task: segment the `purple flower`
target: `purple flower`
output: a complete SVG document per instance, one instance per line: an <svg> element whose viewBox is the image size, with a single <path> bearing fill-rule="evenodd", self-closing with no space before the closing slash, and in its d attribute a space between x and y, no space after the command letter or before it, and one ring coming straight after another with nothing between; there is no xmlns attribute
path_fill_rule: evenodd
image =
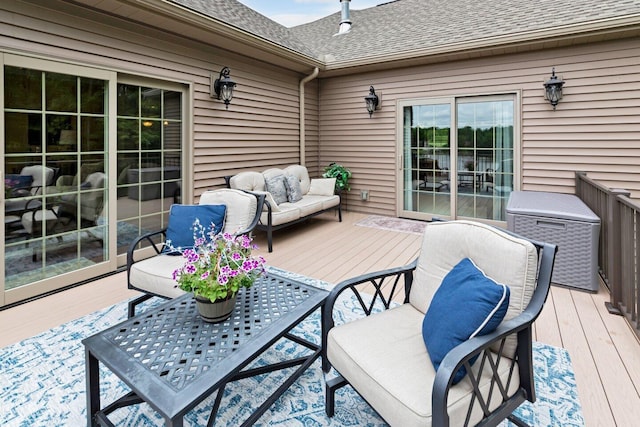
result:
<svg viewBox="0 0 640 427"><path fill-rule="evenodd" d="M231 256L231 257L234 261L238 261L242 259L242 255L238 252L234 252Z"/></svg>
<svg viewBox="0 0 640 427"><path fill-rule="evenodd" d="M184 268L184 271L188 274L193 274L196 272L196 268L193 264L189 263L187 263Z"/></svg>
<svg viewBox="0 0 640 427"><path fill-rule="evenodd" d="M252 262L249 260L245 260L242 265L242 270L246 272L249 272L254 268Z"/></svg>
<svg viewBox="0 0 640 427"><path fill-rule="evenodd" d="M225 285L228 281L229 280L229 276L222 274L218 276L218 281L221 285Z"/></svg>
<svg viewBox="0 0 640 427"><path fill-rule="evenodd" d="M201 274L200 278L204 280L208 278L210 274L209 271L206 271Z"/></svg>

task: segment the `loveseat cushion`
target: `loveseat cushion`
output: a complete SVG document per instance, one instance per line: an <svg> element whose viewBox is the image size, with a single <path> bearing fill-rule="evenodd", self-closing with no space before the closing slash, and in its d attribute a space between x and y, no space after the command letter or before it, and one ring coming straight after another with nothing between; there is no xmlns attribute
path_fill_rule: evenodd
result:
<svg viewBox="0 0 640 427"><path fill-rule="evenodd" d="M410 304L405 304L371 316L364 320L358 320L333 327L328 334L327 355L331 363L341 375L348 380L391 426L430 426L432 421L432 388L428 385L433 384L435 372L422 338L421 326L424 315ZM459 413L465 413L470 401L472 387L468 376L451 388L447 404L451 408L464 408ZM491 372L485 367L480 383L485 390L491 386ZM509 363L500 363L500 377L506 379L510 374ZM481 417L481 411L476 404L470 425L477 423ZM464 425L464 419L456 419L454 415L450 421L451 426ZM517 367L511 382L514 390L519 382ZM498 392L493 392L495 398L489 406L494 409L499 403ZM471 369L477 374L480 363L476 363ZM455 415L455 409L448 411Z"/></svg>
<svg viewBox="0 0 640 427"><path fill-rule="evenodd" d="M266 191L264 177L261 173L254 171L247 171L245 172L241 172L231 177L229 184L232 189L237 189L247 191L259 191L263 192Z"/></svg>
<svg viewBox="0 0 640 427"><path fill-rule="evenodd" d="M308 171L306 167L301 165L290 165L283 170L285 174L297 177L299 181L302 194L303 195L307 194L309 190L310 184L310 179Z"/></svg>
<svg viewBox="0 0 640 427"><path fill-rule="evenodd" d="M300 211L300 217L311 215L323 210L323 204L324 196L314 196L306 195L300 200L294 204Z"/></svg>
<svg viewBox="0 0 640 427"><path fill-rule="evenodd" d="M294 221L298 220L301 216L300 210L297 206L297 204L284 203L280 205L278 211L272 211L272 220L271 224L274 226L285 224ZM268 213L263 211L261 215L261 224L266 225L268 224Z"/></svg>

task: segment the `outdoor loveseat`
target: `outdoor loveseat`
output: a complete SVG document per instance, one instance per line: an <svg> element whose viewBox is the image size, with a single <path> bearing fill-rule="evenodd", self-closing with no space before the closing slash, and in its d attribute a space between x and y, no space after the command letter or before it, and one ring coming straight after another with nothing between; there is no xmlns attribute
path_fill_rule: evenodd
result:
<svg viewBox="0 0 640 427"><path fill-rule="evenodd" d="M272 253L272 235L273 231L304 221L314 216L330 210L337 210L340 223L342 220L340 195L335 195L335 178L326 178L310 179L307 168L301 165L291 165L284 169L272 168L262 172L248 171L232 176L225 177L228 187L265 195L265 206L259 222L256 229L267 232L268 251Z"/></svg>

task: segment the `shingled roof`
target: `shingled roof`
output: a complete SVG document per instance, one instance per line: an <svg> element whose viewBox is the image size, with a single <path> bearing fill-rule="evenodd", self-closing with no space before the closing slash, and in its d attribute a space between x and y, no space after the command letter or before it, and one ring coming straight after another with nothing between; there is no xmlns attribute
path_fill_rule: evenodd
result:
<svg viewBox="0 0 640 427"><path fill-rule="evenodd" d="M576 0L565 2L554 0L521 1L507 0L396 0L363 10L352 9L358 2L352 1L351 19L354 24L348 33L336 35L341 17L339 2L336 0L336 13L311 23L289 28L282 26L234 0L172 0L173 2L231 25L286 48L322 61L328 65L346 62L389 59L401 53L406 57L468 49L482 45L491 46L514 41L523 42L563 36L612 27L638 26L640 22L640 0Z"/></svg>
<svg viewBox="0 0 640 427"><path fill-rule="evenodd" d="M236 0L170 0L170 1L193 11L218 20L266 40L277 44L287 49L315 58L317 55L311 48L297 38L296 34L288 28L264 16Z"/></svg>

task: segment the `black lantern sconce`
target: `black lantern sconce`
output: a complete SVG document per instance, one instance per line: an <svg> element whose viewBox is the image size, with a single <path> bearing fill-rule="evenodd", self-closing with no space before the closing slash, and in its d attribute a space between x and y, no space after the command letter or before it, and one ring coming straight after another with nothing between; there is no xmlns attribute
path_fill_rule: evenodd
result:
<svg viewBox="0 0 640 427"><path fill-rule="evenodd" d="M215 79L215 75L213 72L210 77L212 84L210 84L211 91L210 96L215 98L220 99L224 102L227 109L233 97L233 93L236 83L229 77L230 71L229 67L224 67L220 72L219 77Z"/></svg>
<svg viewBox="0 0 640 427"><path fill-rule="evenodd" d="M373 86L370 86L369 93L368 95L364 97L366 105L366 107L370 117L371 117L374 111L378 109L380 101L379 97L376 94Z"/></svg>
<svg viewBox="0 0 640 427"><path fill-rule="evenodd" d="M562 92L562 88L565 82L560 78L557 77L555 73L555 68L552 68L552 75L549 80L544 83L545 91L545 99L549 101L553 108L555 110L558 103L563 96Z"/></svg>

